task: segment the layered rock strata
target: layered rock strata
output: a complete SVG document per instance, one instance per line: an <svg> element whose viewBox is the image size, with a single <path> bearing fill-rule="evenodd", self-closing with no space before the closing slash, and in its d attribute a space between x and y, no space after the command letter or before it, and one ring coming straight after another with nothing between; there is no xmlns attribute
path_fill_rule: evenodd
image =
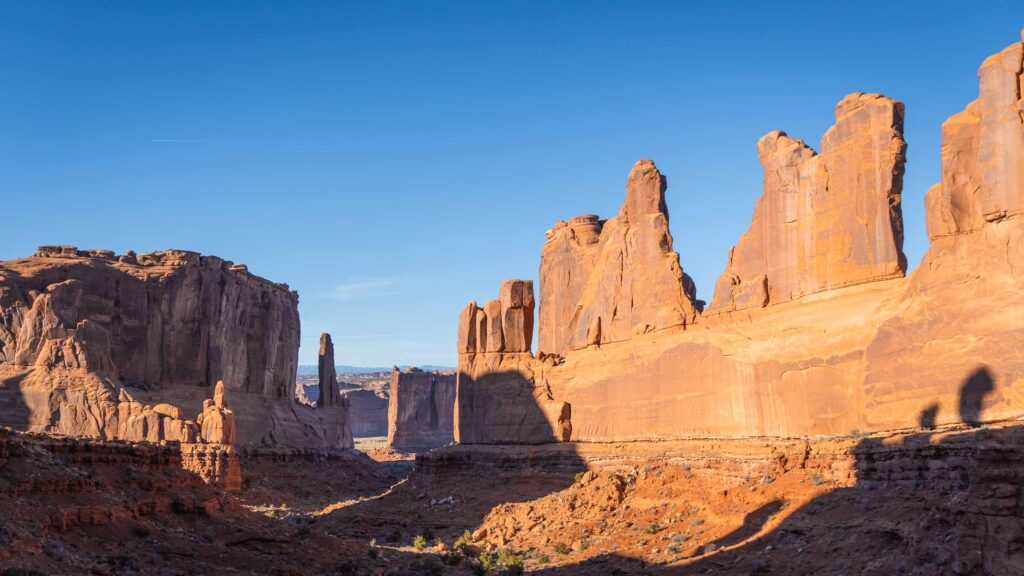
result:
<svg viewBox="0 0 1024 576"><path fill-rule="evenodd" d="M568 439L571 429L571 409L568 404L556 400L545 382L542 371L543 364L536 362L531 352L535 301L532 282L523 280L506 280L501 286L498 300L490 300L481 309L474 301L466 305L460 317L458 340L457 398L455 405L455 441L462 443L498 443L515 442L540 443Z"/></svg>
<svg viewBox="0 0 1024 576"><path fill-rule="evenodd" d="M464 437L531 443L541 438L534 423L488 415L530 413L550 397L572 405L572 440L608 441L718 436L797 436L891 430L956 423L979 424L1024 416L1024 243L1018 242L1024 230L1021 78L1024 49L1019 42L984 62L980 70L980 98L944 124L942 181L926 197L930 248L910 277L902 278L900 187L902 168L901 104L877 95L852 94L837 106L837 124L825 137L820 156L778 132L760 142L767 182L751 228L734 250L709 310L686 331L655 331L558 355L500 354L467 350L469 323L460 323L460 373L470 373L475 382L514 376L517 391L543 390L543 394L493 392L481 400L479 387L459 387L457 427ZM565 303L557 291L542 290L540 332L557 343L568 314L579 303L575 287ZM555 232L591 247L600 221L581 218ZM552 244L549 240L541 275L550 274ZM472 305L462 315L476 314Z"/></svg>
<svg viewBox="0 0 1024 576"><path fill-rule="evenodd" d="M540 352L559 354L593 345L628 340L631 336L669 328L684 327L693 321L701 304L696 302L694 284L683 272L668 228L669 218L665 202L666 180L651 160L641 160L634 165L627 180L626 198L617 216L603 222L595 215L576 216L568 222L560 221L547 233L547 241L542 252L540 275L541 298L538 343Z"/></svg>
<svg viewBox="0 0 1024 576"><path fill-rule="evenodd" d="M233 400L237 422L237 440L240 444L309 447L345 446L343 435L325 430L321 416L295 402L294 395L299 336L296 292L251 274L245 266L217 258L179 250L117 256L110 251L43 246L33 257L0 263L0 421L15 428L105 439L194 442L194 431L179 414L199 414L214 382L223 381Z"/></svg>
<svg viewBox="0 0 1024 576"><path fill-rule="evenodd" d="M388 446L400 451L411 452L422 452L451 443L454 439L454 410L456 391L456 377L454 373L428 371L412 368L404 371L394 366L390 388L387 415L387 428Z"/></svg>
<svg viewBox="0 0 1024 576"><path fill-rule="evenodd" d="M903 236L901 198L906 146L903 135L904 104L881 95L855 93L844 98L835 108L836 122L821 140L821 154L781 131L770 132L758 141L758 154L764 170L764 191L755 206L751 227L730 251L726 269L716 284L714 298L706 313L714 314L785 302L810 294L851 285L904 276L907 262L902 252Z"/></svg>

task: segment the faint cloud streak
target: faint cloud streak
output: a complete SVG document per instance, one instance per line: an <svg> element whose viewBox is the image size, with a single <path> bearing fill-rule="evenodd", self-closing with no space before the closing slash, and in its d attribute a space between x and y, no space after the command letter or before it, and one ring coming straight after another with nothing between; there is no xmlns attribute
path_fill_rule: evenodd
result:
<svg viewBox="0 0 1024 576"><path fill-rule="evenodd" d="M336 286L323 296L327 298L337 300L347 301L376 296L393 295L399 283L397 279L384 278L382 279L364 279L344 283Z"/></svg>

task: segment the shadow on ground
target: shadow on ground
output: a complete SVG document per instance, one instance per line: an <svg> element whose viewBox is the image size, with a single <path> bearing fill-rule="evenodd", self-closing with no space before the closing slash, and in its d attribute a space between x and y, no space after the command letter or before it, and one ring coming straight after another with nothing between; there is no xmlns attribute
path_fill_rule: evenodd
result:
<svg viewBox="0 0 1024 576"><path fill-rule="evenodd" d="M961 387L959 413L966 430L913 434L892 445L877 438L865 438L855 447L856 481L853 487L836 489L813 499L767 531L764 525L783 503L774 501L749 514L743 524L727 536L704 547L696 557L665 564L646 564L639 559L613 554L602 555L577 564L554 567L536 572L545 575L622 574L853 575L1024 575L1024 516L1019 487L1024 484L1024 426L976 428L987 397L996 389L994 375L984 366L967 376ZM933 427L937 408L933 405L922 409L921 422Z"/></svg>
<svg viewBox="0 0 1024 576"><path fill-rule="evenodd" d="M465 531L474 531L492 509L503 504L531 501L571 486L579 473L587 469L586 463L568 443L563 450L540 449L538 445L460 444L437 449L417 456L415 469L406 480L379 497L331 510L323 517L324 525L334 532L350 534L388 544L407 545L418 535L451 543ZM468 426L477 428L463 432L463 437L499 442L504 436L518 432L549 444L556 438L563 436L567 407L550 419L533 394L534 382L512 369L488 374L471 384L472 394L460 392L463 401L471 403L476 399Z"/></svg>

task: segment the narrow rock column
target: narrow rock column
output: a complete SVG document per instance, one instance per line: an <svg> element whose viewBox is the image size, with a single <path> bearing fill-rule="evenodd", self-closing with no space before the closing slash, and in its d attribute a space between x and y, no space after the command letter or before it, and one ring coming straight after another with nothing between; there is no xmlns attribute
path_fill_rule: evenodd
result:
<svg viewBox="0 0 1024 576"><path fill-rule="evenodd" d="M334 349L331 337L328 333L322 333L320 343L318 363L319 385L319 397L317 407L341 405L341 400L337 380L334 355Z"/></svg>

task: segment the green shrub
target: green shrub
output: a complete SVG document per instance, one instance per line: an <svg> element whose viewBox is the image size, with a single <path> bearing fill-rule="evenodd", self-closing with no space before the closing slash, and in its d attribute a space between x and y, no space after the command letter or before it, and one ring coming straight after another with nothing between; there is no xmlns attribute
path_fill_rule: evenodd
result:
<svg viewBox="0 0 1024 576"><path fill-rule="evenodd" d="M574 479L575 483L580 483L585 474L586 473L582 471L577 473L576 472Z"/></svg>
<svg viewBox="0 0 1024 576"><path fill-rule="evenodd" d="M458 550L464 555L468 554L471 537L471 533L466 529L463 534L455 541L452 548Z"/></svg>
<svg viewBox="0 0 1024 576"><path fill-rule="evenodd" d="M457 548L452 548L442 553L441 558L442 562L447 565L452 566L458 565L462 560L464 556L463 551Z"/></svg>
<svg viewBox="0 0 1024 576"><path fill-rule="evenodd" d="M479 559L480 564L485 572L496 566L498 558L496 554L491 553L485 551L480 554Z"/></svg>
<svg viewBox="0 0 1024 576"><path fill-rule="evenodd" d="M427 539L424 535L419 535L414 538L413 542L413 546L416 550L421 551L425 549L427 544Z"/></svg>
<svg viewBox="0 0 1024 576"><path fill-rule="evenodd" d="M538 559L538 562L543 565L550 563L550 557L546 554L541 554Z"/></svg>
<svg viewBox="0 0 1024 576"><path fill-rule="evenodd" d="M498 551L498 560L501 565L506 567L510 566L519 565L521 566L524 562L524 555L515 552L509 549L502 549Z"/></svg>
<svg viewBox="0 0 1024 576"><path fill-rule="evenodd" d="M571 551L569 547L565 544L560 542L554 545L553 548L554 552L564 555L570 553Z"/></svg>
<svg viewBox="0 0 1024 576"><path fill-rule="evenodd" d="M479 559L473 559L470 564L470 569L472 573L476 576L483 576L487 570Z"/></svg>
<svg viewBox="0 0 1024 576"><path fill-rule="evenodd" d="M658 533L661 529L660 525L656 523L650 523L644 530L645 533L653 535Z"/></svg>

